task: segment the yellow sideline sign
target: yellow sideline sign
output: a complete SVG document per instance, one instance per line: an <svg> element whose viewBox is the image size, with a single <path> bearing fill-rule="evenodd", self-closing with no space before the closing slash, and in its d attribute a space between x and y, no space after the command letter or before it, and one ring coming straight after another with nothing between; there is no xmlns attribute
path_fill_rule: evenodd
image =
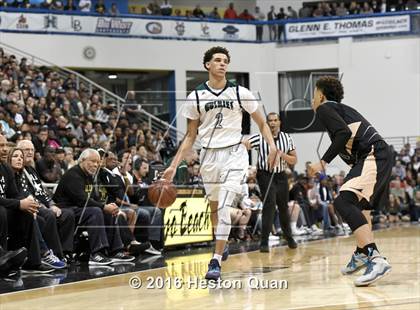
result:
<svg viewBox="0 0 420 310"><path fill-rule="evenodd" d="M212 227L210 219L210 207L208 201L200 195L202 197L196 197L192 196L186 197L178 197L172 206L168 207L165 211L164 220L164 245L167 246L190 243L211 241L213 238L212 231Z"/></svg>

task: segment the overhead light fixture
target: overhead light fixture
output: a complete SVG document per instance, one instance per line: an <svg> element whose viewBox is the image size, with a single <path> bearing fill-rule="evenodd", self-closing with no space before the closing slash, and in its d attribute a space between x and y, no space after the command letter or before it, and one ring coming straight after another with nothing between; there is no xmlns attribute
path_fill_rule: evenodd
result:
<svg viewBox="0 0 420 310"><path fill-rule="evenodd" d="M117 79L118 75L117 77L117 74L109 74L108 77L108 79Z"/></svg>

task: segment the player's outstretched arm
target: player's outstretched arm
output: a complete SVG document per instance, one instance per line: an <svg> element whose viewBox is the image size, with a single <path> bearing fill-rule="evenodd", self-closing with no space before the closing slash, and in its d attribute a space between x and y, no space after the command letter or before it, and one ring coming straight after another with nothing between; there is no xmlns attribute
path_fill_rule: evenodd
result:
<svg viewBox="0 0 420 310"><path fill-rule="evenodd" d="M269 128L265 121L264 117L263 116L260 112L261 111L256 110L255 112L251 114L252 119L256 122L262 135L265 140L269 145L270 149L268 160L270 169L274 168L275 167L277 163L279 158L273 137Z"/></svg>
<svg viewBox="0 0 420 310"><path fill-rule="evenodd" d="M176 154L169 167L163 172L162 178L169 181L172 181L176 173L176 170L179 164L185 157L188 152L192 150L192 147L195 141L199 125L199 119L195 120L187 119L188 124L187 127L187 132L184 140L180 146Z"/></svg>

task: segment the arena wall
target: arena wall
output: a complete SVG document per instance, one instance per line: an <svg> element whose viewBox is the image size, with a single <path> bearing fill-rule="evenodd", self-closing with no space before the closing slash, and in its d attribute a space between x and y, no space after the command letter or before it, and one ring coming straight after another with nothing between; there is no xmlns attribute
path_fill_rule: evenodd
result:
<svg viewBox="0 0 420 310"><path fill-rule="evenodd" d="M385 137L398 136L420 135L420 38L410 37L377 38L358 40L344 38L337 41L313 42L308 44L278 45L274 44L222 43L199 41L107 38L83 36L42 35L1 33L0 40L32 54L62 66L74 68L102 68L144 70L175 70L175 81L178 92L177 111L181 108L186 86L186 71L202 71L202 53L208 48L216 44L225 45L232 53L231 71L242 72L249 72L251 90L260 92L266 111L278 111L279 105L278 72L318 70L336 68L342 73L345 87L345 102L359 110ZM303 169L305 160L316 160L315 151L320 133L311 134L293 134L297 144L299 159L298 169ZM84 57L83 50L89 46L95 47L96 57L90 60ZM178 128L185 130L185 122L178 121ZM327 146L328 137L324 137L324 151ZM339 162L334 167L340 169L345 166Z"/></svg>

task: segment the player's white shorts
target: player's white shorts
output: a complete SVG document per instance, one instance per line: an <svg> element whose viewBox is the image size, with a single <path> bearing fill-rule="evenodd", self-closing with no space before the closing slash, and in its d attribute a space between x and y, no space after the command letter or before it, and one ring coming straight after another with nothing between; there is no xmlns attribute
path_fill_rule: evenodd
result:
<svg viewBox="0 0 420 310"><path fill-rule="evenodd" d="M242 184L245 180L249 164L248 152L243 144L240 144L229 147L217 149L202 149L200 155L200 161L201 165L200 172L203 180L205 191L210 201L219 201L218 195L221 188L227 191L238 193L242 193Z"/></svg>

